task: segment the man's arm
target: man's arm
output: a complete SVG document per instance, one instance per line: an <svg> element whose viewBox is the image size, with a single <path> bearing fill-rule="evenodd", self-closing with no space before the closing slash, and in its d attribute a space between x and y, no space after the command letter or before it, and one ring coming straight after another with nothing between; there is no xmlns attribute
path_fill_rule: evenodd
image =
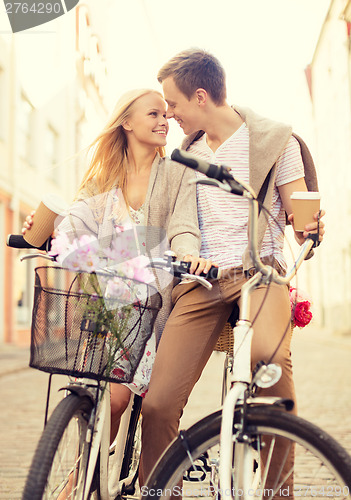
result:
<svg viewBox="0 0 351 500"><path fill-rule="evenodd" d="M294 191L307 191L306 184L304 178L301 178L280 186L278 188L283 205L283 206L288 216L288 219L294 228L292 206L290 196ZM295 238L297 242L301 245L310 232L316 232L318 223L317 221L318 217L318 212L314 216L315 221L305 226L305 231L301 232L295 231ZM323 221L320 221L320 235L319 240L322 241L324 233L325 233ZM325 211L323 209L321 212L321 217L325 215Z"/></svg>

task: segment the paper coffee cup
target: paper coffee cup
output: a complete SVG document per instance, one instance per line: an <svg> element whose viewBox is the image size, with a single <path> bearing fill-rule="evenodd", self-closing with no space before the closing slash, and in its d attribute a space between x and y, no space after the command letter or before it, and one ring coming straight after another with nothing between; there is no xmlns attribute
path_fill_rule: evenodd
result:
<svg viewBox="0 0 351 500"><path fill-rule="evenodd" d="M305 226L310 223L315 221L313 217L320 209L320 192L293 192L290 197L292 204L292 209L294 216L294 229L297 231L304 231Z"/></svg>
<svg viewBox="0 0 351 500"><path fill-rule="evenodd" d="M40 247L49 237L53 232L57 225L68 212L68 205L59 196L52 194L48 194L43 197L41 202L36 210L31 228L27 230L23 237L29 244L35 247Z"/></svg>

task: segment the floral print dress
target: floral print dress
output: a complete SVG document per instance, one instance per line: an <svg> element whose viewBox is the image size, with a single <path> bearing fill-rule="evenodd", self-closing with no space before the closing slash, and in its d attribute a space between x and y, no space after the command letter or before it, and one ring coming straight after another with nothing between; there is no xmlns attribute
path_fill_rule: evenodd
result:
<svg viewBox="0 0 351 500"><path fill-rule="evenodd" d="M124 384L133 392L143 397L145 396L148 390L152 369L156 354L156 337L154 331L148 341L147 341L144 353L139 365L134 375L133 381L130 383ZM139 209L135 210L131 207L129 207L130 213L130 218L132 219L132 223L136 226L143 226L145 222L144 206L142 205ZM143 253L143 247L146 247L145 241L139 241L139 253ZM123 225L119 224L115 224L117 232L121 231Z"/></svg>

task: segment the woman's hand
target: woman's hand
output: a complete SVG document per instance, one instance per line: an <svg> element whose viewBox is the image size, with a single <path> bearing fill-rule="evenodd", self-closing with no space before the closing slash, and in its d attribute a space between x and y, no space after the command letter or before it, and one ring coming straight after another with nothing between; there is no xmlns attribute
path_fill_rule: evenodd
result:
<svg viewBox="0 0 351 500"><path fill-rule="evenodd" d="M194 257L190 255L186 255L182 260L186 262L191 262L189 273L193 274L198 275L202 272L206 274L207 273L208 273L212 265L213 266L218 267L218 264L214 263L210 259L206 259L198 257Z"/></svg>
<svg viewBox="0 0 351 500"><path fill-rule="evenodd" d="M27 230L30 230L33 223L33 217L35 213L35 210L31 212L30 215L27 216L23 224L22 230L21 231L23 235L25 234Z"/></svg>
<svg viewBox="0 0 351 500"><path fill-rule="evenodd" d="M305 230L303 232L295 231L295 238L297 242L301 245L303 244L309 233L317 233L319 212L316 212L313 217L315 221L310 223L305 226ZM320 216L319 229L319 241L321 242L325 233L325 225L321 218L325 215L325 211L321 210ZM288 219L294 228L294 214L289 214Z"/></svg>

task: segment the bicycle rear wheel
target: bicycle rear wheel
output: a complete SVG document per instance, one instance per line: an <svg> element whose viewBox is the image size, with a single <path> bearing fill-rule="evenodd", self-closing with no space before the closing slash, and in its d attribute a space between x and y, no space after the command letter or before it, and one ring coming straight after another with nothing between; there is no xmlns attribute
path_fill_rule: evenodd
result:
<svg viewBox="0 0 351 500"><path fill-rule="evenodd" d="M136 490L136 482L138 478L139 465L141 452L141 414L142 398L138 395L134 395L134 401L130 421L124 456L121 470L120 479L124 481L123 496L129 496L134 495Z"/></svg>
<svg viewBox="0 0 351 500"><path fill-rule="evenodd" d="M75 499L82 498L82 490L84 486L87 461L88 442L86 438L90 416L93 408L93 403L89 397L70 394L61 401L53 412L43 432L34 455L23 493L22 500L57 499L64 489L63 498Z"/></svg>
<svg viewBox="0 0 351 500"><path fill-rule="evenodd" d="M311 423L277 408L265 406L247 408L247 427L250 444L244 445L252 449L252 486L247 496L258 498L289 497L321 498L349 498L351 489L351 457L337 442L326 433ZM177 439L172 444L161 458L142 490L142 497L169 497L172 492L176 497L182 493L184 497L221 497L221 491L218 479L221 410L206 417L186 431L182 431ZM283 462L270 471L268 457L271 451L274 457L274 446L278 440L283 441L287 449L291 446L295 448L294 479L294 492L283 490L287 475L282 476ZM235 468L235 461L233 456L232 486L239 472ZM235 426L239 421L239 411L236 410L233 436L237 434ZM265 455L264 464L261 455ZM183 478L183 490L180 485ZM237 492L241 497L243 492ZM270 484L266 483L269 477Z"/></svg>

